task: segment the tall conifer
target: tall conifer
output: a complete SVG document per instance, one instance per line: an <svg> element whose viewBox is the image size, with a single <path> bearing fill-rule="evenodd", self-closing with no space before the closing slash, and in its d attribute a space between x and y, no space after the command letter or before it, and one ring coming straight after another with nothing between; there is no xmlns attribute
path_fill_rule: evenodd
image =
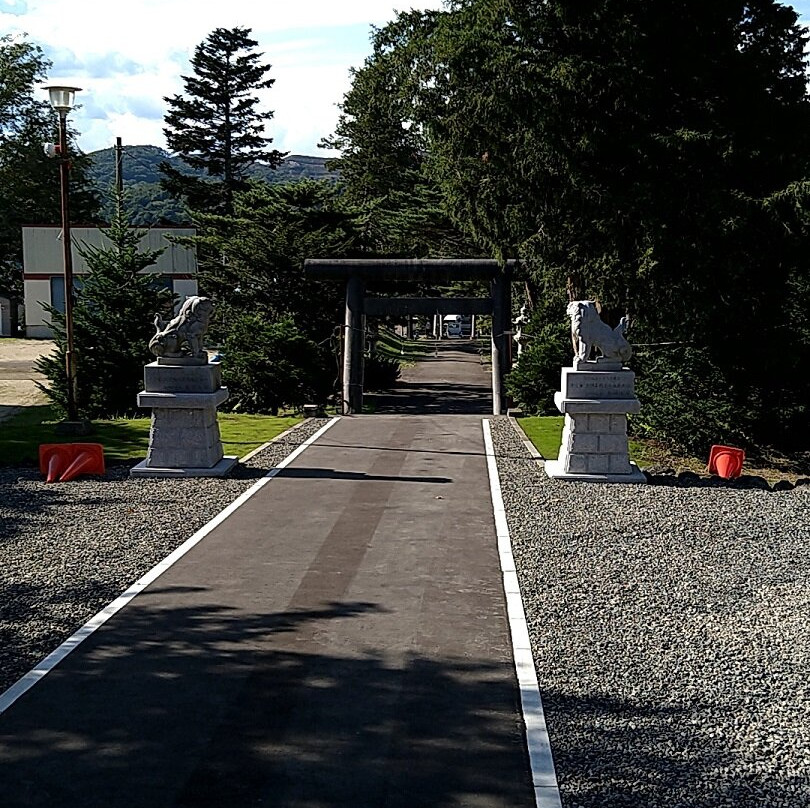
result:
<svg viewBox="0 0 810 808"><path fill-rule="evenodd" d="M183 76L185 94L164 98L168 105L164 131L169 149L178 153L191 170L186 174L173 168L167 163L162 163L163 186L174 195L185 197L190 209L232 215L234 194L245 189L248 169L258 161L276 167L285 154L269 148L272 138L264 136L265 125L273 116L273 111L260 111L257 92L271 87L275 80L266 77L271 65L260 64L261 54L254 51L259 42L250 37L251 29L236 27L232 29L217 28L197 47L191 63L195 75Z"/></svg>

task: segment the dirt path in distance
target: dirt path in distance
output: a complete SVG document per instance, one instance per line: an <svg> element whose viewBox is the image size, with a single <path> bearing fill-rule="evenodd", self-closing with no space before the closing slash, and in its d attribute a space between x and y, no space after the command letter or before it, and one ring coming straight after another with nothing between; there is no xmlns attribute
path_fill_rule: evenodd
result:
<svg viewBox="0 0 810 808"><path fill-rule="evenodd" d="M36 381L41 381L45 378L34 369L34 363L41 356L49 354L54 349L54 343L49 340L6 339L0 339L0 421L15 413L20 407L41 404L46 401L46 397L36 386Z"/></svg>

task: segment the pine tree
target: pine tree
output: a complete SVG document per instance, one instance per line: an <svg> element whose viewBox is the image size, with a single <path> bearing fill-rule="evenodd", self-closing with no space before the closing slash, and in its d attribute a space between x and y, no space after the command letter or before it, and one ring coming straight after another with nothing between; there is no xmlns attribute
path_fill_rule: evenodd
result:
<svg viewBox="0 0 810 808"><path fill-rule="evenodd" d="M260 64L261 54L253 51L258 42L249 36L252 29L237 27L232 29L216 28L196 49L191 64L195 75L183 76L185 94L164 98L168 105L164 130L169 148L181 156L189 168L189 173L178 171L165 162L161 166L164 187L174 195L184 197L192 210L230 215L234 208L234 194L247 187L247 170L258 161L276 168L285 154L268 148L273 139L262 134L273 113L259 111L257 92L272 87L275 80L266 77L271 65Z"/></svg>
<svg viewBox="0 0 810 808"><path fill-rule="evenodd" d="M147 346L154 333L154 319L157 312L167 313L171 308L172 296L168 289L158 287L155 274L143 272L156 262L162 251L139 250L139 242L144 234L130 227L125 213L116 213L109 228L103 230L110 246L99 247L83 246L80 251L89 269L77 294L73 312L74 343L77 371L77 405L80 415L87 418L106 418L137 413L136 396L142 386L143 366L154 359ZM49 307L56 349L53 354L38 361L37 369L47 377L49 385L39 385L60 411L66 410L65 350L66 346L64 314Z"/></svg>

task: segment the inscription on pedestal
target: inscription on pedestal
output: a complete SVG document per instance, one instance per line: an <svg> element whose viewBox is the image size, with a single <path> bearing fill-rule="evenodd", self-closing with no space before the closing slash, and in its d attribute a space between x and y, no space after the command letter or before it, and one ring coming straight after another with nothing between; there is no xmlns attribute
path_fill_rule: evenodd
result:
<svg viewBox="0 0 810 808"><path fill-rule="evenodd" d="M213 393L222 386L222 373L220 363L211 363L201 366L186 366L166 365L153 362L144 367L144 388L145 392L198 393Z"/></svg>
<svg viewBox="0 0 810 808"><path fill-rule="evenodd" d="M613 372L576 371L570 368L564 368L562 372L561 389L565 398L574 399L634 399L634 373L625 370Z"/></svg>

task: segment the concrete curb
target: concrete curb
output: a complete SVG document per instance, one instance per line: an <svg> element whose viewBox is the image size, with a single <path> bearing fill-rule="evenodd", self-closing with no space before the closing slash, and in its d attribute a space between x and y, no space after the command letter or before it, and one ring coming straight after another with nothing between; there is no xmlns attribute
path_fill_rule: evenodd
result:
<svg viewBox="0 0 810 808"><path fill-rule="evenodd" d="M541 468L545 466L546 459L542 456L526 435L513 416L507 416L512 427L529 453Z"/></svg>
<svg viewBox="0 0 810 808"><path fill-rule="evenodd" d="M265 442L260 446L249 452L245 455L239 458L239 462L241 463L245 462L261 452L276 442L280 441L303 424L311 420L318 420L311 418L305 418L300 422L290 427L269 441Z"/></svg>

